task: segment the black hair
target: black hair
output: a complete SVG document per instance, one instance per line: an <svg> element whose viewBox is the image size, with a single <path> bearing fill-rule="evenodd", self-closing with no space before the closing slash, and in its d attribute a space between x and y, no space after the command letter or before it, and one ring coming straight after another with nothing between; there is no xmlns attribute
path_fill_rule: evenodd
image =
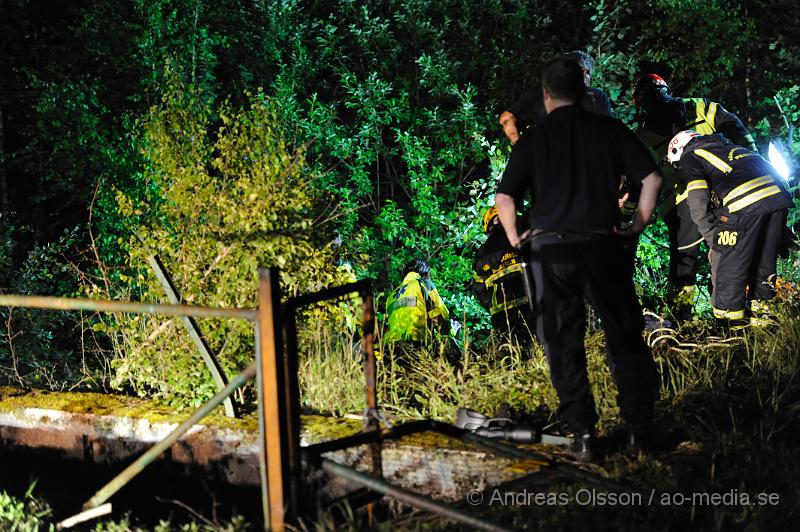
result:
<svg viewBox="0 0 800 532"><path fill-rule="evenodd" d="M415 272L423 276L427 275L429 272L429 265L424 261L418 258L414 258L407 263L406 264L403 269L403 274L404 276L411 272Z"/></svg>
<svg viewBox="0 0 800 532"><path fill-rule="evenodd" d="M575 60L564 56L560 56L549 61L545 67L542 78L542 84L552 98L572 102L576 102L582 97L586 90L583 72L581 68Z"/></svg>
<svg viewBox="0 0 800 532"><path fill-rule="evenodd" d="M575 51L568 52L565 56L577 62L581 68L587 71L589 76L591 76L594 70L595 62L594 58L587 52L583 50L573 50Z"/></svg>

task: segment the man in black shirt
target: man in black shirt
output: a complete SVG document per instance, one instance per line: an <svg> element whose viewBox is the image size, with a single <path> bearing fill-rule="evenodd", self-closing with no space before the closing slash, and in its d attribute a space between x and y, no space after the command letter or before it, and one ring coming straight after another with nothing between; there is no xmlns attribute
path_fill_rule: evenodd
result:
<svg viewBox="0 0 800 532"><path fill-rule="evenodd" d="M519 247L523 236L530 255L530 267L536 288L537 336L542 341L550 367L551 378L560 400L558 417L575 436L572 452L580 460L592 460L594 429L597 418L586 369L584 296L591 304L604 324L607 358L619 391L618 404L629 429L626 453L638 453L650 427L657 390L656 369L650 352L642 338L643 320L624 250L624 235L619 234L618 188L621 174L642 185L639 205L628 233L639 234L651 218L662 179L645 146L619 120L586 112L577 103L586 90L581 70L575 62L563 57L549 62L543 74L543 95L548 117L516 142L495 197L500 219L511 244ZM534 203L529 215L531 231L519 236L515 222L516 199L520 197L528 190Z"/></svg>

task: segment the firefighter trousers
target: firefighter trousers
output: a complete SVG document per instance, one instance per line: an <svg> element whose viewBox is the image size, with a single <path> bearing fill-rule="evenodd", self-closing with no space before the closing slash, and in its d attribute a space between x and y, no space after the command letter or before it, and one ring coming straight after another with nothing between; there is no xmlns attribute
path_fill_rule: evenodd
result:
<svg viewBox="0 0 800 532"><path fill-rule="evenodd" d="M552 233L544 233L530 240L530 266L536 289L537 313L537 336L543 345L550 368L551 379L559 397L558 418L568 429L576 433L592 429L598 418L588 378L584 337L586 326L584 297L590 302L602 322L606 338L606 357L618 390L618 403L623 417L631 426L648 426L652 419L653 407L657 394L657 371L650 352L642 338L643 318L626 261L623 238L613 236L590 236L578 239Z"/></svg>
<svg viewBox="0 0 800 532"><path fill-rule="evenodd" d="M747 300L770 300L774 295L774 282L778 254L787 217L787 209L764 214L725 215L726 222L719 221L714 230L714 238L711 251L713 292L712 301L715 316L719 318L736 319L743 319Z"/></svg>
<svg viewBox="0 0 800 532"><path fill-rule="evenodd" d="M669 240L669 272L668 281L671 286L678 288L695 285L700 253L700 245L703 239L698 227L692 220L688 202L683 200L664 215L664 220L668 230Z"/></svg>

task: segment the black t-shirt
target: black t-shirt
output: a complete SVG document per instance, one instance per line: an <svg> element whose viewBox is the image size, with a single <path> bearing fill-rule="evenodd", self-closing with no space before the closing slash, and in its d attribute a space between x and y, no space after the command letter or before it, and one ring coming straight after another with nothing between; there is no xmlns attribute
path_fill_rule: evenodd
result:
<svg viewBox="0 0 800 532"><path fill-rule="evenodd" d="M518 199L529 189L534 204L529 214L530 226L535 229L582 232L607 231L619 224L618 194L621 176L626 175L631 183L638 183L658 167L642 142L621 122L612 118L585 112L580 106L574 105L556 109L543 121L515 144L497 191Z"/></svg>

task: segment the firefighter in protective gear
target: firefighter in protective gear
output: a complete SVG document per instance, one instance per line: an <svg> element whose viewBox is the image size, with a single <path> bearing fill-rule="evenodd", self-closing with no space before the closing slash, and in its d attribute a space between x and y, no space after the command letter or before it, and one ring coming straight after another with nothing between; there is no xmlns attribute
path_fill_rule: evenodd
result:
<svg viewBox="0 0 800 532"><path fill-rule="evenodd" d="M753 152L757 151L751 135L736 115L726 110L719 104L704 98L685 98L673 96L665 80L656 74L644 74L637 80L633 95L635 105L642 110L645 117L637 134L648 147L656 160L662 160L666 145L675 134L684 130L693 130L703 135L720 133L732 142ZM669 275L668 281L672 289L671 299L673 315L679 318L688 318L691 314L694 297L700 247L703 238L692 218L686 200L687 192L678 173L667 167L661 171L665 181L663 189L665 193L660 209L668 229L670 254Z"/></svg>
<svg viewBox="0 0 800 532"><path fill-rule="evenodd" d="M449 313L430 277L428 264L420 259L412 259L403 268L404 278L401 284L390 295L387 301L388 331L385 337L385 342L408 341L423 341L430 338L434 331L442 325L448 323Z"/></svg>
<svg viewBox="0 0 800 532"><path fill-rule="evenodd" d="M511 246L499 221L496 207L492 206L483 215L483 230L487 237L486 242L478 249L473 268L474 272L473 291L483 306L490 314L492 324L495 330L508 332L509 336L521 343L528 343L532 339L535 328L528 310L528 301L524 286L523 273L523 262L518 250Z"/></svg>
<svg viewBox="0 0 800 532"><path fill-rule="evenodd" d="M783 182L772 165L754 152L732 143L720 135L701 135L695 131L682 131L673 137L667 147L666 161L679 169L686 187L687 198L686 203L693 219L710 248L713 290L712 301L714 317L735 325L747 323L745 312L748 297L753 308L771 299L775 293L774 283L779 244L792 200Z"/></svg>

